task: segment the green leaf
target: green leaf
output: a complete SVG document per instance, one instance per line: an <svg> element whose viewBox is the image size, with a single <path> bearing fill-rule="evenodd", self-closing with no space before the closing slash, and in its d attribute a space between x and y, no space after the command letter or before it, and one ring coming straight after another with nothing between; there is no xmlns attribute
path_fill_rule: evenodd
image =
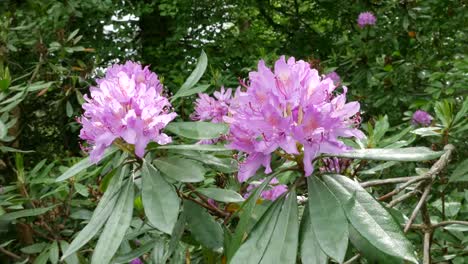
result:
<svg viewBox="0 0 468 264"><path fill-rule="evenodd" d="M21 248L20 251L26 254L34 254L42 252L46 248L47 244L45 243L37 243Z"/></svg>
<svg viewBox="0 0 468 264"><path fill-rule="evenodd" d="M232 259L229 263L232 264L259 264L269 244L275 228L281 208L284 203L284 196L278 199L271 205L269 207L256 224L249 235L246 241L239 248L234 255Z"/></svg>
<svg viewBox="0 0 468 264"><path fill-rule="evenodd" d="M272 178L277 175L274 173L267 178L256 188L253 191L246 201L242 204L240 209L235 213L241 212L240 220L233 235L228 247L225 248L226 256L229 262L231 260L235 253L239 248L244 238L248 231L249 225L250 227L251 217L257 205L257 201L259 198L262 192L270 182Z"/></svg>
<svg viewBox="0 0 468 264"><path fill-rule="evenodd" d="M223 230L220 224L214 220L212 216L203 208L192 201L186 200L184 203L184 213L186 214L186 218L188 226L188 228L195 239L202 245L217 252L221 253L223 248Z"/></svg>
<svg viewBox="0 0 468 264"><path fill-rule="evenodd" d="M403 263L403 260L394 257L384 253L375 247L365 238L349 223L349 228L350 240L356 249L371 263L381 263L385 264L396 263Z"/></svg>
<svg viewBox="0 0 468 264"><path fill-rule="evenodd" d="M125 166L121 169L119 177L116 176L112 178L106 191L102 197L93 214L89 222L78 234L67 249L63 254L61 260L63 260L78 250L94 237L105 223L114 209L118 197L122 186L122 179L128 172L128 166Z"/></svg>
<svg viewBox="0 0 468 264"><path fill-rule="evenodd" d="M316 236L312 227L312 224L309 212L309 207L307 204L304 208L304 210L299 233L300 235L300 250L301 260L303 264L325 264L328 262L328 258L321 248L317 240ZM315 177L314 175L310 177Z"/></svg>
<svg viewBox="0 0 468 264"><path fill-rule="evenodd" d="M432 151L431 149L424 147L408 147L410 148L390 149L362 149L354 150L346 152L340 154L326 155L331 156L347 158L369 160L396 161L422 161L433 160L439 158L445 151Z"/></svg>
<svg viewBox="0 0 468 264"><path fill-rule="evenodd" d="M63 261L68 264L79 264L78 256L77 256L75 252L64 259ZM69 247L69 243L63 240L60 240L60 247L62 251L62 253L66 252Z"/></svg>
<svg viewBox="0 0 468 264"><path fill-rule="evenodd" d="M344 176L340 175L326 175L324 178L327 185L343 205L347 217L356 230L374 246L389 255L401 258L414 263L418 263L411 244L403 234L400 227L389 213L364 189L359 184Z"/></svg>
<svg viewBox="0 0 468 264"><path fill-rule="evenodd" d="M208 60L205 52L203 51L202 51L195 68L187 79L174 96L174 98L180 97L180 94L187 92L187 90L191 89L200 79L203 75L207 67ZM170 100L173 101L174 99Z"/></svg>
<svg viewBox="0 0 468 264"><path fill-rule="evenodd" d="M142 177L142 197L145 214L152 225L158 229L168 234L171 234L179 213L180 200L172 185L168 183L152 165L148 162L144 161L141 169Z"/></svg>
<svg viewBox="0 0 468 264"><path fill-rule="evenodd" d="M36 151L30 150L21 150L10 147L4 146L0 146L0 151L2 152L6 152L23 153L32 153Z"/></svg>
<svg viewBox="0 0 468 264"><path fill-rule="evenodd" d="M449 179L449 182L464 182L468 181L468 159L463 160L465 161L460 162L456 168L452 173Z"/></svg>
<svg viewBox="0 0 468 264"><path fill-rule="evenodd" d="M73 108L70 102L68 100L66 103L66 113L67 117L71 117L73 114Z"/></svg>
<svg viewBox="0 0 468 264"><path fill-rule="evenodd" d="M220 137L222 134L226 134L228 131L228 125L220 123L202 122L173 122L166 125L166 130L167 130L177 135L188 138L193 139L201 140L206 139L212 139Z"/></svg>
<svg viewBox="0 0 468 264"><path fill-rule="evenodd" d="M215 145L199 144L195 144L193 145L168 145L158 146L158 149L165 149L184 150L203 151L210 151L214 152L227 151L231 151L228 149L224 147L226 146L222 145Z"/></svg>
<svg viewBox="0 0 468 264"><path fill-rule="evenodd" d="M131 222L132 218L134 201L134 188L132 179L127 181L125 189L120 194L111 215L109 217L96 245L91 262L93 264L105 264L109 263L119 247Z"/></svg>
<svg viewBox="0 0 468 264"><path fill-rule="evenodd" d="M160 239L155 239L157 240L152 240L140 246L125 254L117 256L113 261L113 263L119 264L124 263L128 263L137 258L150 251L156 245L159 240Z"/></svg>
<svg viewBox="0 0 468 264"><path fill-rule="evenodd" d="M89 157L86 157L71 167L64 173L56 179L56 182L58 182L66 180L94 165L95 164L91 163ZM112 148L107 149L103 155L102 159L104 159L109 156L113 154L118 150L114 147L110 147Z"/></svg>
<svg viewBox="0 0 468 264"><path fill-rule="evenodd" d="M0 221L8 221L6 222L12 221L19 218L34 216L40 215L45 213L55 207L57 205L53 205L53 206L43 208L27 209L22 210L14 212L4 214L0 216Z"/></svg>
<svg viewBox="0 0 468 264"><path fill-rule="evenodd" d="M199 182L204 180L204 175L206 172L203 166L199 163L195 161L178 157L169 157L167 158L159 158L153 161L154 165L165 175L175 180L183 182Z"/></svg>
<svg viewBox="0 0 468 264"><path fill-rule="evenodd" d="M227 203L236 203L245 201L245 199L238 193L234 191L226 189L212 188L198 188L197 191L202 194L214 200Z"/></svg>
<svg viewBox="0 0 468 264"><path fill-rule="evenodd" d="M297 197L294 187L287 196L283 205L271 239L263 256L260 263L268 264L273 263L295 263L297 255L299 231L298 214Z"/></svg>
<svg viewBox="0 0 468 264"><path fill-rule="evenodd" d="M7 136L7 134L8 130L5 124L0 119L0 140L5 137Z"/></svg>
<svg viewBox="0 0 468 264"><path fill-rule="evenodd" d="M52 243L50 247L49 258L52 264L57 264L59 259L59 250L58 246L57 241L52 242Z"/></svg>
<svg viewBox="0 0 468 264"><path fill-rule="evenodd" d="M46 249L48 250L44 250L34 261L33 264L46 264L49 258L49 249Z"/></svg>
<svg viewBox="0 0 468 264"><path fill-rule="evenodd" d="M416 129L412 131L411 132L411 133L422 136L422 137L433 136L441 136L441 128L437 127L423 127L421 128Z"/></svg>
<svg viewBox="0 0 468 264"><path fill-rule="evenodd" d="M381 139L389 129L389 124L387 115L384 116L379 118L379 120L375 123L373 137L374 141L376 144L380 142Z"/></svg>
<svg viewBox="0 0 468 264"><path fill-rule="evenodd" d="M205 85L200 85L192 89L187 90L183 91L177 92L178 93L171 98L171 102L180 97L186 97L194 94L201 93L202 93L210 87L209 83Z"/></svg>
<svg viewBox="0 0 468 264"><path fill-rule="evenodd" d="M348 245L348 225L346 217L341 204L323 182L316 177L312 176L307 178L309 198L311 202L308 203L312 226L313 231L321 248L326 254L341 264L344 260Z"/></svg>
<svg viewBox="0 0 468 264"><path fill-rule="evenodd" d="M177 222L174 227L172 232L170 241L169 242L168 248L163 257L161 263L166 263L166 261L173 253L175 251L184 232L186 223L186 215L183 210L177 221Z"/></svg>

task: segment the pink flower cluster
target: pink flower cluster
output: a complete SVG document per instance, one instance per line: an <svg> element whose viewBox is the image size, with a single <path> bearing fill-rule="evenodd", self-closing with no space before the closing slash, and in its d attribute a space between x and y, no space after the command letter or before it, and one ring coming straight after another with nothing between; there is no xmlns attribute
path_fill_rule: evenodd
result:
<svg viewBox="0 0 468 264"><path fill-rule="evenodd" d="M338 138L343 137L364 137L363 133L357 129L355 115L359 113L360 106L358 102L346 103L346 96L347 88L343 87L342 93L338 94L335 90L336 86L331 78L322 79L316 70L311 68L309 64L301 60L297 61L292 57L287 60L283 56L275 63L274 72L266 66L263 60L259 62L257 71L250 72L248 85L245 92L238 89L235 96L231 101L229 115L223 118L230 125L229 148L241 151L247 154L246 159L240 163L238 178L241 183L253 176L261 166L265 167L265 173L271 173L270 162L272 153L279 151L302 158L305 172L308 177L313 171L312 160L321 153L337 154L349 149Z"/></svg>
<svg viewBox="0 0 468 264"><path fill-rule="evenodd" d="M219 123L223 122L223 117L227 115L231 99L232 91L229 87L226 91L224 87L221 87L221 91L214 92L214 97L210 97L207 93L199 93L199 98L195 102L195 112L191 116L192 120L201 121L210 121L214 123Z"/></svg>
<svg viewBox="0 0 468 264"><path fill-rule="evenodd" d="M83 127L80 132L80 137L90 145L90 157L92 162L97 163L101 158L106 148L119 138L129 144L134 145L136 155L140 157L144 156L146 145L153 140L159 144L166 144L171 142L171 138L161 132L164 127L176 117L176 113L169 113L171 106L168 100L161 95L162 87L157 75L139 64L129 61L122 65L114 65L108 68L104 78L96 80L97 86L90 88L91 97L85 96L86 103L82 105L85 112L79 120Z"/></svg>
<svg viewBox="0 0 468 264"><path fill-rule="evenodd" d="M419 125L425 126L429 126L431 123L433 119L433 117L428 113L422 110L416 110L412 117L412 124L416 126Z"/></svg>
<svg viewBox="0 0 468 264"><path fill-rule="evenodd" d="M375 25L377 19L376 18L372 12L363 12L359 14L357 21L358 25L360 28L364 28L366 26L370 26Z"/></svg>
<svg viewBox="0 0 468 264"><path fill-rule="evenodd" d="M270 200L273 201L275 200L288 190L287 185L281 184L279 184L279 181L275 178L273 178L268 185L265 190L261 193L260 197L261 197L266 200ZM257 186L265 180L259 180L261 181L257 184L250 184L247 188L247 192L244 196L246 199L251 193Z"/></svg>

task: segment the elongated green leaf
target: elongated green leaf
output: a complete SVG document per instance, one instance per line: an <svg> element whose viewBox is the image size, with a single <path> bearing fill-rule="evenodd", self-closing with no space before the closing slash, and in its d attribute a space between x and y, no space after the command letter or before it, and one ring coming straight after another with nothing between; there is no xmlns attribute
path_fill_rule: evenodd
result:
<svg viewBox="0 0 468 264"><path fill-rule="evenodd" d="M212 216L203 208L192 201L186 200L184 203L184 213L187 216L186 221L187 219L188 228L193 236L198 242L204 246L217 252L222 252L223 244L223 230L220 224L214 220Z"/></svg>
<svg viewBox="0 0 468 264"><path fill-rule="evenodd" d="M90 163L89 157L87 157L82 160L71 167L64 173L56 179L56 183L57 182L63 181L72 177L95 164ZM108 149L107 149L104 154L102 159L103 159L111 155L117 151L117 148L112 147Z"/></svg>
<svg viewBox="0 0 468 264"><path fill-rule="evenodd" d="M209 88L210 85L208 84L204 85L200 85L192 89L187 90L179 92L171 98L171 101L173 101L178 98L180 97L184 97L199 93L202 93Z"/></svg>
<svg viewBox="0 0 468 264"><path fill-rule="evenodd" d="M261 183L252 193L237 212L241 212L240 219L235 231L230 240L229 247L226 247L226 255L229 262L241 245L244 238L247 234L250 224L251 220L251 216L257 204L257 200L258 200L262 192L266 187L274 176L276 174L272 174Z"/></svg>
<svg viewBox="0 0 468 264"><path fill-rule="evenodd" d="M400 163L395 161L389 161L371 168L370 169L358 172L358 174L362 175L369 174L374 174L377 172L384 170L393 166Z"/></svg>
<svg viewBox="0 0 468 264"><path fill-rule="evenodd" d="M350 241L354 246L364 257L366 259L372 263L383 263L387 264L394 263L403 263L403 259L398 259L383 252L379 250L371 244L370 244L368 240L361 236L361 235L350 223L349 225Z"/></svg>
<svg viewBox="0 0 468 264"><path fill-rule="evenodd" d="M204 195L217 201L229 203L235 203L242 202L245 200L241 195L234 191L225 189L213 188L200 188L196 190Z"/></svg>
<svg viewBox="0 0 468 264"><path fill-rule="evenodd" d="M200 140L207 139L212 139L220 137L222 134L226 134L228 131L228 125L220 123L200 122L173 122L166 125L166 130L183 137Z"/></svg>
<svg viewBox="0 0 468 264"><path fill-rule="evenodd" d="M450 177L449 181L452 182L459 182L468 181L468 159L465 160L458 164L457 168L454 170Z"/></svg>
<svg viewBox="0 0 468 264"><path fill-rule="evenodd" d="M313 229L308 207L309 207L307 204L304 208L304 211L301 223L300 230L300 250L301 260L303 264L326 264L328 260L327 255L323 251L320 246L318 242Z"/></svg>
<svg viewBox="0 0 468 264"><path fill-rule="evenodd" d="M176 153L184 156L191 159L202 162L204 164L214 168L214 170L225 173L232 173L238 171L238 162L234 159L233 159L231 155L227 156L219 157L211 153L201 152L197 151L177 150L171 150Z"/></svg>
<svg viewBox="0 0 468 264"><path fill-rule="evenodd" d="M175 251L184 232L186 223L186 214L182 211L177 222L174 227L172 232L170 241L169 242L168 248L161 260L164 260L160 262L162 263L166 263L166 261L174 252Z"/></svg>
<svg viewBox="0 0 468 264"><path fill-rule="evenodd" d="M401 258L414 263L418 263L411 244L403 234L398 224L388 212L368 193L359 184L344 176L340 175L324 176L327 185L340 201L343 205L347 217L356 230L374 246L389 255Z"/></svg>
<svg viewBox="0 0 468 264"><path fill-rule="evenodd" d="M47 244L48 243L37 243L21 248L20 251L26 254L34 254L42 252L46 248Z"/></svg>
<svg viewBox="0 0 468 264"><path fill-rule="evenodd" d="M0 216L0 221L11 221L19 218L26 217L35 216L43 214L55 207L55 205L52 206L43 208L30 209L26 209L14 212L4 214Z"/></svg>
<svg viewBox="0 0 468 264"><path fill-rule="evenodd" d="M181 94L192 88L200 79L203 75L206 69L208 61L206 54L203 50L197 62L197 64L195 68L187 79L174 96L175 97L179 97L179 94Z"/></svg>
<svg viewBox="0 0 468 264"><path fill-rule="evenodd" d="M52 242L51 247L50 245L49 260L50 260L52 264L57 264L59 259L59 250L57 241L53 241L55 242Z"/></svg>
<svg viewBox="0 0 468 264"><path fill-rule="evenodd" d="M105 264L110 263L111 259L119 248L132 219L134 200L134 188L132 180L128 180L126 184L125 189L121 192L113 210L100 236L93 254L91 262L93 264Z"/></svg>
<svg viewBox="0 0 468 264"><path fill-rule="evenodd" d="M440 157L445 151L432 151L431 149L424 147L408 147L410 148L390 149L364 149L354 150L338 154L328 155L338 157L358 159L371 160L396 161L423 161L436 159Z"/></svg>
<svg viewBox="0 0 468 264"><path fill-rule="evenodd" d="M46 264L49 258L49 249L44 250L34 261L33 264Z"/></svg>
<svg viewBox="0 0 468 264"><path fill-rule="evenodd" d="M179 198L172 185L168 183L152 165L148 162L144 160L141 171L142 175L142 199L145 213L149 221L153 226L170 235L177 220L177 215L178 217L180 203Z"/></svg>
<svg viewBox="0 0 468 264"><path fill-rule="evenodd" d="M271 239L263 256L260 263L266 264L275 263L295 263L297 254L299 232L297 198L295 189L292 189L287 196L283 205Z"/></svg>
<svg viewBox="0 0 468 264"><path fill-rule="evenodd" d="M326 254L341 264L344 260L348 245L348 223L341 204L323 182L316 177L308 177L307 182L308 182L309 204L308 202L312 226L313 231L321 248Z"/></svg>
<svg viewBox="0 0 468 264"><path fill-rule="evenodd" d="M168 145L158 146L158 149L167 149L184 150L203 151L211 152L230 151L229 149L225 148L225 146L223 145L215 145L199 144L195 144L193 145Z"/></svg>
<svg viewBox="0 0 468 264"><path fill-rule="evenodd" d="M3 152L8 152L25 153L32 153L35 151L29 150L20 150L15 148L4 146L0 146L0 151Z"/></svg>
<svg viewBox="0 0 468 264"><path fill-rule="evenodd" d="M68 264L79 264L78 256L77 256L75 252L64 259L63 261ZM63 240L60 240L60 247L62 251L62 252L66 252L69 246L69 243Z"/></svg>
<svg viewBox="0 0 468 264"><path fill-rule="evenodd" d="M72 254L78 250L94 237L105 223L114 209L117 199L121 190L122 184L122 179L128 172L128 166L124 166L121 170L119 175L112 178L107 189L96 208L88 224L84 227L67 248L63 255L61 259L62 261Z"/></svg>
<svg viewBox="0 0 468 264"><path fill-rule="evenodd" d="M0 119L0 140L5 137L7 136L7 134L8 130L5 124Z"/></svg>
<svg viewBox="0 0 468 264"><path fill-rule="evenodd" d="M234 255L232 259L229 263L232 264L259 264L269 244L277 223L281 208L284 203L284 196L283 198L277 199L267 210L258 221L249 235L245 243L241 245Z"/></svg>
<svg viewBox="0 0 468 264"><path fill-rule="evenodd" d="M199 163L195 161L183 158L177 157L171 157L167 158L160 158L153 161L154 164L158 170L159 170L167 176L178 181L185 182L199 182L204 180L204 175L206 172L203 166Z"/></svg>

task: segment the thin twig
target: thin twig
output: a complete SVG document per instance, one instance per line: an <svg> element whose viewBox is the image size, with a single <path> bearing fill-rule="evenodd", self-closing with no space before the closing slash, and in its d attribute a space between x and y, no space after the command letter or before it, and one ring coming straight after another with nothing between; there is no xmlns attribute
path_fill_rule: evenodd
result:
<svg viewBox="0 0 468 264"><path fill-rule="evenodd" d="M365 182L360 183L360 185L364 188L388 184L399 183L403 183L416 178L425 178L425 176L411 176L409 177L402 177L386 179L378 180L373 180Z"/></svg>
<svg viewBox="0 0 468 264"><path fill-rule="evenodd" d="M388 207L393 207L397 204L413 196L419 192L420 192L419 188L416 188L411 191L400 196L391 201L388 205Z"/></svg>
<svg viewBox="0 0 468 264"><path fill-rule="evenodd" d="M448 225L458 224L459 225L467 225L468 227L468 221L448 220L450 221L444 221L433 225L434 228L441 227Z"/></svg>
<svg viewBox="0 0 468 264"><path fill-rule="evenodd" d="M430 252L431 238L432 234L431 231L425 231L424 236L423 256L423 264L430 264L431 262Z"/></svg>
<svg viewBox="0 0 468 264"><path fill-rule="evenodd" d="M0 252L12 258L17 260L21 260L21 257L10 251L2 247L0 247Z"/></svg>
<svg viewBox="0 0 468 264"><path fill-rule="evenodd" d="M397 194L411 185L417 182L428 179L431 179L431 176L424 175L422 176L418 176L411 179L404 184L396 188L392 191L378 198L379 201L382 201L387 199Z"/></svg>
<svg viewBox="0 0 468 264"><path fill-rule="evenodd" d="M355 255L351 258L345 262L343 263L346 264L350 264L357 260L362 256L358 253L358 254Z"/></svg>
<svg viewBox="0 0 468 264"><path fill-rule="evenodd" d="M430 184L426 186L422 195L418 203L412 213L411 216L406 224L404 229L404 233L406 233L409 229L411 225L415 219L419 211L423 205L425 203L431 189L432 185L433 184Z"/></svg>
<svg viewBox="0 0 468 264"><path fill-rule="evenodd" d="M207 205L203 207L205 207L215 212L219 215L223 217L228 217L229 215L230 214L222 210L217 207L212 205L206 197L197 192L195 187L191 184L190 183L186 183L186 186L196 195Z"/></svg>

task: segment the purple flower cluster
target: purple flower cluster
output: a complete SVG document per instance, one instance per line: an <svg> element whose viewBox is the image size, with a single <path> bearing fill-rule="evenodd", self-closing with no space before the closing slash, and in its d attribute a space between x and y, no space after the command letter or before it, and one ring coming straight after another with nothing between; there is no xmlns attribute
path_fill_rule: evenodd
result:
<svg viewBox="0 0 468 264"><path fill-rule="evenodd" d="M343 86L343 93L337 94L335 90L336 86L331 78L321 78L317 71L311 68L309 64L301 60L297 61L292 57L287 60L282 56L275 64L274 71L267 67L262 59L259 63L257 71L250 72L246 91L238 90L230 105L229 114L223 118L230 125L229 148L238 150L247 153L247 158L240 163L238 178L241 183L254 175L261 166L265 167L265 173L271 173L270 163L271 154L279 149L288 154L303 158L305 174L309 176L313 170L312 160L321 153L339 154L349 148L340 141L339 137L364 137L363 133L356 128L356 121L353 117L359 113L360 106L358 102L346 103L346 96L347 88Z"/></svg>
<svg viewBox="0 0 468 264"><path fill-rule="evenodd" d="M363 28L368 25L369 26L375 25L376 21L376 18L372 12L363 12L359 14L357 21L359 27Z"/></svg>
<svg viewBox="0 0 468 264"><path fill-rule="evenodd" d="M136 155L140 157L144 156L146 145L153 140L159 144L166 144L171 142L171 138L161 132L164 127L176 117L176 113L169 113L171 106L167 98L161 95L162 85L159 81L157 75L149 70L148 67L143 68L140 64L129 61L122 65L113 65L108 69L104 78L96 80L97 86L90 88L91 97L85 96L86 103L82 105L85 113L78 120L83 126L80 132L80 138L87 141L90 146L90 160L96 164L101 158L105 149L111 145L116 139L121 139L129 144L134 145Z"/></svg>
<svg viewBox="0 0 468 264"><path fill-rule="evenodd" d="M219 123L223 122L223 117L227 115L228 113L232 93L232 89L225 90L224 87L221 87L221 91L214 92L214 97L210 97L207 93L199 93L199 97L195 103L195 112L191 116L192 120L201 121L210 121L214 123Z"/></svg>
<svg viewBox="0 0 468 264"><path fill-rule="evenodd" d="M429 126L431 123L433 119L433 117L426 112L422 110L418 110L413 114L412 119L412 124L416 126L419 125L425 126Z"/></svg>
<svg viewBox="0 0 468 264"><path fill-rule="evenodd" d="M276 178L272 178L269 184L264 191L263 190L260 196L264 199L273 201L275 200L288 190L287 185L281 184L279 184L279 182ZM250 195L253 190L262 182L265 180L259 180L261 181L257 184L250 184L247 188L247 193L243 196L246 198Z"/></svg>

